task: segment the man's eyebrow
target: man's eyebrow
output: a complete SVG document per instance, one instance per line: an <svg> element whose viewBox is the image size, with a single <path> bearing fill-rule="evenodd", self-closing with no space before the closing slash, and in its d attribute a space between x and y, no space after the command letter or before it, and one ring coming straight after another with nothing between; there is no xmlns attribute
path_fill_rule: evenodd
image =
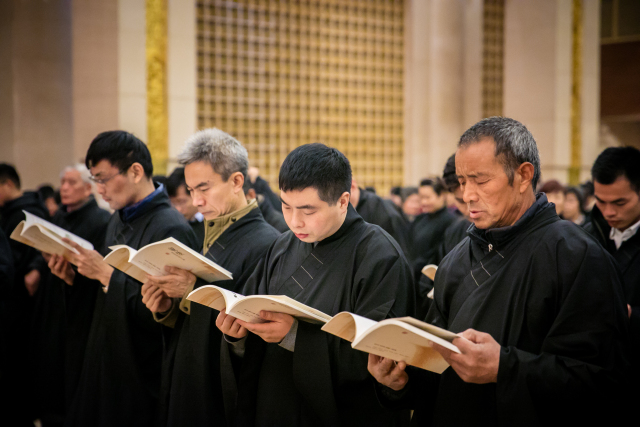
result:
<svg viewBox="0 0 640 427"><path fill-rule="evenodd" d="M470 178L485 177L490 175L488 173L480 172L476 172L478 173L469 174L465 176L461 175L457 175L458 180L459 179L467 177Z"/></svg>
<svg viewBox="0 0 640 427"><path fill-rule="evenodd" d="M598 197L599 196L594 195L595 198L598 202L603 203L616 203L625 202L628 200L625 198L621 198L614 200L610 202L603 201L603 200Z"/></svg>
<svg viewBox="0 0 640 427"><path fill-rule="evenodd" d="M316 209L316 207L312 205L305 205L301 206L297 206L294 208L299 209L303 209L301 210L308 209ZM291 206L287 203L280 197L280 201L284 204L288 206Z"/></svg>
<svg viewBox="0 0 640 427"><path fill-rule="evenodd" d="M187 191L191 191L191 190L200 188L209 184L209 181L205 181L198 184L194 187L193 188L185 184Z"/></svg>

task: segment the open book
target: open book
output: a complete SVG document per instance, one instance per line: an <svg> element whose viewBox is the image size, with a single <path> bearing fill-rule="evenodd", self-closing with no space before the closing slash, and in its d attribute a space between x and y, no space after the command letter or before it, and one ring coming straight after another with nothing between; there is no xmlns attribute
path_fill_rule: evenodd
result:
<svg viewBox="0 0 640 427"><path fill-rule="evenodd" d="M266 322L259 316L261 310L277 312L291 315L301 320L313 323L325 323L330 320L331 316L297 301L289 297L281 295L258 295L244 296L214 285L207 285L194 290L188 295L187 299L220 311L226 308L226 313L238 319L251 323L262 323Z"/></svg>
<svg viewBox="0 0 640 427"><path fill-rule="evenodd" d="M232 274L220 266L170 236L169 238L147 245L137 251L126 245L117 245L108 247L112 250L104 259L108 264L141 282L146 280L147 275L156 276L163 276L167 274L164 269L166 265L189 271L198 277L208 282L232 279Z"/></svg>
<svg viewBox="0 0 640 427"><path fill-rule="evenodd" d="M423 274L433 281L435 280L435 276L438 268L439 267L433 264L428 264L430 265L427 265L421 270L422 274ZM427 294L427 298L434 299L434 289L432 288L430 292Z"/></svg>
<svg viewBox="0 0 640 427"><path fill-rule="evenodd" d="M93 245L89 242L64 229L53 224L37 216L23 210L26 218L20 222L11 234L12 239L25 244L46 253L60 255L69 260L69 253L79 253L72 246L62 241L62 238L66 238L89 250L93 250Z"/></svg>
<svg viewBox="0 0 640 427"><path fill-rule="evenodd" d="M458 336L451 332L410 317L386 319L379 322L348 312L340 312L322 327L323 331L330 333L351 342L354 349L377 355L397 361L403 361L410 365L441 374L449 365L440 354L431 347L431 343L437 343L459 354L459 349L450 342Z"/></svg>

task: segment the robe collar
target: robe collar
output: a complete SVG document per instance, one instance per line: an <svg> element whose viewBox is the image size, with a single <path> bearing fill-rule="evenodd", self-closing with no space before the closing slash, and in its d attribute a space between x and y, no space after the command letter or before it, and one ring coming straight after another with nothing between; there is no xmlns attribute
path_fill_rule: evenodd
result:
<svg viewBox="0 0 640 427"><path fill-rule="evenodd" d="M468 230L469 235L473 241L485 247L494 247L498 248L502 247L516 238L525 231L533 227L537 227L544 224L550 220L559 219L555 210L555 206L549 202L544 192L536 195L536 200L530 208L511 226L484 230L478 228L472 223Z"/></svg>
<svg viewBox="0 0 640 427"><path fill-rule="evenodd" d="M356 211L350 203L348 205L347 214L343 223L339 229L332 235L324 239L316 245L320 247L335 241L346 235L356 224L364 223L364 221L360 215Z"/></svg>
<svg viewBox="0 0 640 427"><path fill-rule="evenodd" d="M123 208L118 211L121 219L124 222L130 222L143 215L155 208L158 204L162 204L168 197L164 189L164 185L160 184L155 190L143 199L132 205Z"/></svg>
<svg viewBox="0 0 640 427"><path fill-rule="evenodd" d="M64 218L73 219L80 216L84 216L87 210L91 209L95 206L97 206L97 202L93 194L91 194L85 203L77 209L71 212L67 211L66 205L62 206L56 214Z"/></svg>

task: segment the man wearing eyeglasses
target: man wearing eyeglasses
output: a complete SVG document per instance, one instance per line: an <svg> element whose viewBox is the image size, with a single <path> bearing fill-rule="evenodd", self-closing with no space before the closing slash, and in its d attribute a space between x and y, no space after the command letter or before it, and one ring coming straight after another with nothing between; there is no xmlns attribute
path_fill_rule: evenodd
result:
<svg viewBox="0 0 640 427"><path fill-rule="evenodd" d="M197 250L196 238L183 216L172 207L163 186L155 187L152 178L153 170L150 154L144 143L132 134L122 131L110 131L99 134L91 143L85 161L100 194L115 212L109 221L102 253L86 250L74 244L80 255L74 255L77 272L65 261L57 256L50 264L52 271L69 285L73 285L78 274L100 282L104 292L98 292L83 367L76 392L67 414L66 426L148 425L153 422L157 409L162 351L162 326L157 323L142 301L141 288L142 284L108 265L102 258L110 245L125 244L136 249L171 236Z"/></svg>

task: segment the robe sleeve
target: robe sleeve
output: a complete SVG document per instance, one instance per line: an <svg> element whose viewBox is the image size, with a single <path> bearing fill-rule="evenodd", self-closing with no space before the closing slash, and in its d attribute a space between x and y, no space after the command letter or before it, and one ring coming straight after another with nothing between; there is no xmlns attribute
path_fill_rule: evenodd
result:
<svg viewBox="0 0 640 427"><path fill-rule="evenodd" d="M603 249L591 243L585 248L560 239L555 248L548 248L550 262L537 272L542 277L556 272L558 278L557 315L543 341L540 352L535 354L513 346L503 346L501 350L496 391L496 400L499 420L506 425L518 424L523 414L539 414L543 412L555 413L553 409L566 413L579 411L592 405L596 408L617 400L616 396L625 386L628 364L627 358L628 324L620 277L612 259Z"/></svg>
<svg viewBox="0 0 640 427"><path fill-rule="evenodd" d="M10 295L11 291L11 287L14 283L14 266L12 254L8 241L3 231L0 228L0 300Z"/></svg>

